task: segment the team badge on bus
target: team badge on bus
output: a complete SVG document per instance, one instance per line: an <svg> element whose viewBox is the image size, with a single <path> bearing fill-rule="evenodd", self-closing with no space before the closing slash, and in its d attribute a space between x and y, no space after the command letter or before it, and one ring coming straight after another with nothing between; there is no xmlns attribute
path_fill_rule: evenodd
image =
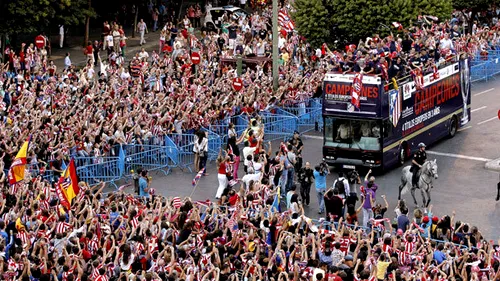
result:
<svg viewBox="0 0 500 281"><path fill-rule="evenodd" d="M389 116L392 123L394 127L396 127L400 118L401 114L402 108L401 96L399 90L392 90L388 92L389 102Z"/></svg>

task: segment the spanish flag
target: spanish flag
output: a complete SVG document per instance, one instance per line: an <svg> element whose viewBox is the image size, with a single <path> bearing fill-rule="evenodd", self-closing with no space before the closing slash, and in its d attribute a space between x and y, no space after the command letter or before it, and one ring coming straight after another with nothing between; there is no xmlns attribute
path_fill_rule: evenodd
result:
<svg viewBox="0 0 500 281"><path fill-rule="evenodd" d="M68 210L70 209L72 200L79 194L80 190L78 184L78 180L76 172L76 167L73 159L72 158L69 164L63 174L60 178L56 190L56 192L60 201L60 204Z"/></svg>
<svg viewBox="0 0 500 281"><path fill-rule="evenodd" d="M23 227L24 229L24 225L22 223L20 218L17 218L16 223L15 221L15 226L18 231L20 231Z"/></svg>
<svg viewBox="0 0 500 281"><path fill-rule="evenodd" d="M20 149L9 170L8 175L9 184L12 185L16 184L23 180L24 180L25 174L25 166L27 162L27 152L31 136L24 143Z"/></svg>

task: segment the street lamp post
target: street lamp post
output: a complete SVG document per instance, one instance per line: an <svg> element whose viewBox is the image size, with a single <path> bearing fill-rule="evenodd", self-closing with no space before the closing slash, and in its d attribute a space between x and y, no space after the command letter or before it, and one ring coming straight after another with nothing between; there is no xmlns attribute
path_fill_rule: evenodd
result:
<svg viewBox="0 0 500 281"><path fill-rule="evenodd" d="M278 32L278 0L273 0L272 7L272 14L273 12L272 21L272 27L273 25L272 33L273 45L272 64L273 68L272 72L273 76L273 90L277 92L278 86L279 66L278 51L279 53L278 46L278 37L279 39Z"/></svg>

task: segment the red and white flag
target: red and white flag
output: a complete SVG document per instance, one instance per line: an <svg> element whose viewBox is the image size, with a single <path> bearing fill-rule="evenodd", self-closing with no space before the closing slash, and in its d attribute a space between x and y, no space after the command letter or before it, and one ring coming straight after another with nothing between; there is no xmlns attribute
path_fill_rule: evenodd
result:
<svg viewBox="0 0 500 281"><path fill-rule="evenodd" d="M416 68L416 69L411 71L411 75L413 76L414 82L417 89L420 90L424 88L424 78L422 72L420 68Z"/></svg>
<svg viewBox="0 0 500 281"><path fill-rule="evenodd" d="M182 206L182 202L180 198L181 197L174 197L172 203L173 207L176 208L180 208Z"/></svg>
<svg viewBox="0 0 500 281"><path fill-rule="evenodd" d="M435 64L433 67L433 76L434 80L436 80L440 78L440 74L439 73L438 68Z"/></svg>
<svg viewBox="0 0 500 281"><path fill-rule="evenodd" d="M132 228L137 228L139 224L139 223L138 219L139 215L135 215L137 216L134 216L132 220L130 221Z"/></svg>
<svg viewBox="0 0 500 281"><path fill-rule="evenodd" d="M278 14L278 22L279 26L280 26L288 32L293 31L295 27L294 23L293 23L287 10L285 9L281 9Z"/></svg>
<svg viewBox="0 0 500 281"><path fill-rule="evenodd" d="M205 170L205 168L202 168L196 175L192 181L192 185L194 186L196 185L198 181L201 177Z"/></svg>
<svg viewBox="0 0 500 281"><path fill-rule="evenodd" d="M360 99L362 88L362 84L363 74L361 73L357 73L354 78L353 81L351 95L351 104L350 111L354 111L354 108L359 109L360 105Z"/></svg>
<svg viewBox="0 0 500 281"><path fill-rule="evenodd" d="M403 28L402 24L401 24L398 22L392 22L392 25L399 30L402 30Z"/></svg>

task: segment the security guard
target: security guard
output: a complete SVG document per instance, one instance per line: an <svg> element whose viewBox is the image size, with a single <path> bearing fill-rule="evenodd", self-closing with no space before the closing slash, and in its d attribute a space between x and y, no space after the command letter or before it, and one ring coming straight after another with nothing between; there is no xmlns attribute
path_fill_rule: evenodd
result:
<svg viewBox="0 0 500 281"><path fill-rule="evenodd" d="M426 146L424 143L419 143L418 146L419 150L415 153L413 158L412 163L413 164L411 170L413 174L412 177L412 183L414 187L419 187L417 186L418 182L418 172L422 166L425 162L427 158L425 150Z"/></svg>

